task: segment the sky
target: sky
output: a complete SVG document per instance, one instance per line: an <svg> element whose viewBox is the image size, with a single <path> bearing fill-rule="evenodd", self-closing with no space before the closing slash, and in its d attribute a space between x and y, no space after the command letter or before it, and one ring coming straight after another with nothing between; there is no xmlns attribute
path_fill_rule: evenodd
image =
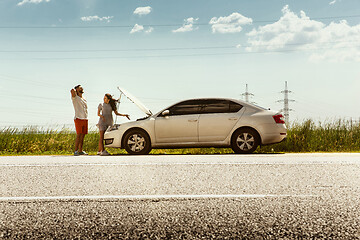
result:
<svg viewBox="0 0 360 240"><path fill-rule="evenodd" d="M290 121L299 122L310 118L316 121L333 121L337 119L360 120L360 0L354 0L195 0L10 0L0 0L0 90L1 110L0 127L40 126L46 128L64 127L73 128L74 113L69 90L79 83L83 86L89 109L89 125L93 130L98 120L97 107L107 92L117 98L121 95L116 86L124 88L138 98L154 113L184 99L203 97L220 97L244 99L245 85L252 94L250 101L275 111L283 110L282 98L286 80L290 91ZM118 112L130 114L132 120L146 115L126 98L122 98ZM126 122L126 118L118 118L117 123Z"/></svg>

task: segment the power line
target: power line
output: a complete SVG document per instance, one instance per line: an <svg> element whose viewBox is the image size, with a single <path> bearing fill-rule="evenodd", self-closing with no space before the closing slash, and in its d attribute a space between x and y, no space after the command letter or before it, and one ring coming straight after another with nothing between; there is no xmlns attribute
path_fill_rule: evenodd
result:
<svg viewBox="0 0 360 240"><path fill-rule="evenodd" d="M135 26L133 25L101 25L97 26L91 25L93 26L0 26L0 29L84 29L105 28L109 29L116 28L132 28ZM360 15L345 15L341 16L334 16L322 17L318 17L310 18L313 20L326 20L330 19L351 18L356 18L360 17ZM145 24L141 26L148 27L176 27L183 26L183 23L179 24ZM262 23L275 22L279 20L277 19L275 20L264 20L252 21L253 24ZM193 23L193 26L200 26L211 25L210 23Z"/></svg>
<svg viewBox="0 0 360 240"><path fill-rule="evenodd" d="M40 86L45 87L49 87L54 88L52 87L57 87L62 86L60 87L65 87L65 85L60 84L56 83L56 84L47 81L47 82L35 80L26 79L22 78L15 77L2 74L0 74L0 79L8 81L20 82L25 83L29 83Z"/></svg>
<svg viewBox="0 0 360 240"><path fill-rule="evenodd" d="M5 53L73 53L96 52L130 52L135 51L133 52L148 51L167 51L190 50L198 50L221 49L237 49L237 47L234 45L230 46L218 46L196 47L184 47L162 48L151 48L117 49L81 49L59 50L0 50L0 52ZM320 43L307 43L299 43L277 44L262 44L254 46L252 45L244 45L240 48L253 47L270 47L268 46L277 47L296 46L309 45L318 44ZM328 44L347 43L358 43L358 41L325 41L320 44Z"/></svg>
<svg viewBox="0 0 360 240"><path fill-rule="evenodd" d="M16 95L16 98L13 100L18 100L23 101L20 99L31 99L32 104L33 102L51 105L60 105L60 102L70 100L67 96L65 97L60 98L48 97L44 94L37 95L21 94L17 91L12 92L7 90L6 92L0 90L0 97L5 97L7 96L12 97ZM45 82L36 81L28 79L19 78L17 77L0 74L0 79L5 80L35 84L39 85L53 88L53 86L64 88L64 86L57 84L53 84L49 85L49 83ZM173 99L155 98L143 97L139 97L139 99L142 99L144 103L155 103L167 101L179 101L179 99ZM86 99L88 103L98 103L98 101ZM42 102L34 101L34 99L41 100L47 100L46 102ZM125 104L131 104L133 103L127 102L122 103ZM90 91L90 93L94 93L96 92ZM53 102L48 102L49 100ZM68 87L67 85L66 88ZM96 94L98 93L97 91Z"/></svg>
<svg viewBox="0 0 360 240"><path fill-rule="evenodd" d="M167 48L158 48L138 49L92 49L94 50L87 49L81 50L77 49L69 50L0 50L0 52L7 53L53 53L51 52L58 53L66 53L70 52L71 53L76 52L80 53L85 52L121 52L142 51L166 51L187 50L198 50L219 49L234 49L237 47L235 46L214 46L210 47L187 47Z"/></svg>
<svg viewBox="0 0 360 240"><path fill-rule="evenodd" d="M212 53L196 54L198 53L193 54L161 55L153 55L131 56L125 56L103 57L48 57L16 58L4 58L0 59L1 60L7 60L5 61L14 60L90 60L113 59L127 59L150 58L155 58L178 57L187 57L206 56L210 56L233 55L244 55L251 54L274 53L284 53L297 52L312 51L332 49L341 49L356 48L360 47L360 45L355 46L339 47L327 47L307 49L287 49L271 51L267 50L250 52L242 52L220 53Z"/></svg>
<svg viewBox="0 0 360 240"><path fill-rule="evenodd" d="M42 124L31 122L0 122L0 133L6 133L7 129L8 131L19 130L26 130L24 129L33 130L31 129L40 130L49 130L53 131L70 130L72 131L76 129L73 123L66 123L50 124L42 123ZM21 129L16 129L16 128L20 128ZM91 126L89 130L91 130Z"/></svg>

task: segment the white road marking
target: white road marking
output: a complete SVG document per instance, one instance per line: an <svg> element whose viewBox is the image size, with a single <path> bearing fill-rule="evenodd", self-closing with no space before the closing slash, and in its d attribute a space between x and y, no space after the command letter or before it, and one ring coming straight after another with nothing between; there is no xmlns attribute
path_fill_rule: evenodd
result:
<svg viewBox="0 0 360 240"><path fill-rule="evenodd" d="M0 202L25 201L63 201L86 200L133 200L131 199L140 200L148 200L157 199L161 200L168 199L209 199L232 198L289 198L289 197L293 198L297 198L318 197L315 195L285 195L263 194L240 194L216 195L206 194L204 195L112 195L90 196L51 196L35 197L37 196L29 197L0 197Z"/></svg>
<svg viewBox="0 0 360 240"><path fill-rule="evenodd" d="M327 153L319 154L274 154L234 155L230 154L218 155L157 155L135 156L122 155L105 157L91 156L45 156L0 156L0 167L38 167L89 166L150 166L187 165L263 165L342 165L360 165L360 153Z"/></svg>
<svg viewBox="0 0 360 240"><path fill-rule="evenodd" d="M155 163L57 163L35 164L0 164L0 167L61 167L82 166L158 166L181 165L325 165L323 164L330 165L355 164L360 164L360 161L356 162L327 162L322 162L229 162L225 163L221 162L189 162Z"/></svg>

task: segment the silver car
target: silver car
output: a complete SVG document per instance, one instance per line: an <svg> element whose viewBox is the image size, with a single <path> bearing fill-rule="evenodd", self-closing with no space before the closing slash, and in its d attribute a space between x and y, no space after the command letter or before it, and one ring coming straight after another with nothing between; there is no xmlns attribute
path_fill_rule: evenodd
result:
<svg viewBox="0 0 360 240"><path fill-rule="evenodd" d="M121 148L125 149L129 154L148 154L153 148L183 148L206 147L231 147L235 153L251 153L255 151L259 145L267 145L281 142L286 138L287 134L285 123L281 114L266 109L261 107L238 100L223 98L213 98L191 99L182 101L170 106L155 114L153 114L139 101L124 90L118 87L121 92L137 105L147 114L147 117L123 124L116 124L106 130L104 139L106 147Z"/></svg>

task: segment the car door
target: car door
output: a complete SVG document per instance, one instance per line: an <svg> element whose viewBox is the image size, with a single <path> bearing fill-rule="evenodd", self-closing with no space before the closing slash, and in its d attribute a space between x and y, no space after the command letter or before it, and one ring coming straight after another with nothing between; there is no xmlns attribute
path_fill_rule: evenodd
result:
<svg viewBox="0 0 360 240"><path fill-rule="evenodd" d="M155 135L157 143L191 143L198 142L198 125L199 115L201 108L197 100L188 100L177 104L169 108L169 114L165 116L160 114L155 121Z"/></svg>
<svg viewBox="0 0 360 240"><path fill-rule="evenodd" d="M203 102L202 108L202 112L199 118L199 142L211 142L222 141L226 139L226 138L239 120L244 111L243 106L235 102L229 100L213 99L208 99Z"/></svg>

